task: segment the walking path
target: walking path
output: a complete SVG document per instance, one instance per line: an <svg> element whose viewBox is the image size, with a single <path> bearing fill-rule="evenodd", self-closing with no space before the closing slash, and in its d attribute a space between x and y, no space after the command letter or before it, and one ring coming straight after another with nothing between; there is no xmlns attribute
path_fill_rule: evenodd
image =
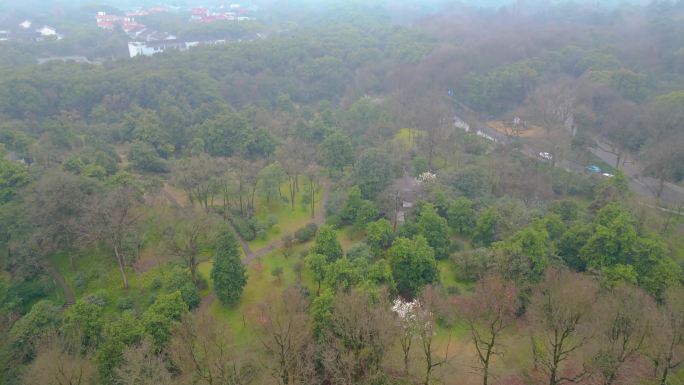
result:
<svg viewBox="0 0 684 385"><path fill-rule="evenodd" d="M255 260L263 257L284 245L282 239L275 240L262 248L255 251L251 250L249 244L240 237L238 236L239 241L242 247L245 256L243 259L243 264L248 265ZM323 191L321 199L320 209L315 214L313 222L319 227L325 224L325 207L329 197L328 180L323 180L321 184ZM197 310L199 312L205 311L216 299L216 294L212 291L207 296L203 298Z"/></svg>
<svg viewBox="0 0 684 385"><path fill-rule="evenodd" d="M46 264L45 267L46 272L53 278L55 282L62 290L64 295L65 301L64 308L69 307L75 303L75 296L73 292L62 275L59 272L52 264Z"/></svg>

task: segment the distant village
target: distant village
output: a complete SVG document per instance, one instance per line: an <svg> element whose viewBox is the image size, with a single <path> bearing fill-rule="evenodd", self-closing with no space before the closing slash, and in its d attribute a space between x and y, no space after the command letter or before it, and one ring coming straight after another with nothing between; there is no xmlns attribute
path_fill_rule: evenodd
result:
<svg viewBox="0 0 684 385"><path fill-rule="evenodd" d="M22 22L15 28L11 30L0 30L0 42L5 41L30 41L39 42L50 39L60 40L64 37L58 33L56 29L46 25L35 26L29 19Z"/></svg>
<svg viewBox="0 0 684 385"><path fill-rule="evenodd" d="M176 13L186 11L176 7L156 7L145 9L138 9L126 12L123 16L108 14L104 12L97 12L96 17L97 26L102 29L113 31L119 27L132 40L127 44L130 58L138 56L150 56L170 49L185 50L198 45L211 45L227 43L225 40L185 41L168 32L159 31L149 28L140 22L138 18L154 14L172 12ZM191 8L189 22L205 24L224 22L240 22L254 20L248 15L257 9L250 7L246 7L239 4L231 4L214 8L198 7Z"/></svg>

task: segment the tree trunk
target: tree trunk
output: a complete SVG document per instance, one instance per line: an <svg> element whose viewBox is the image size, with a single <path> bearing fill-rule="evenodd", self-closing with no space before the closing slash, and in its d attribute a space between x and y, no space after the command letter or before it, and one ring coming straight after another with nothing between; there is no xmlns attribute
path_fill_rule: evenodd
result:
<svg viewBox="0 0 684 385"><path fill-rule="evenodd" d="M115 256L116 256L119 267L119 268L123 282L123 286L125 290L129 288L128 280L125 271L125 262L123 258L123 256L120 251L120 247L116 244L114 247Z"/></svg>
<svg viewBox="0 0 684 385"><path fill-rule="evenodd" d="M310 183L311 203L311 218L314 219L315 219L315 188L313 180L310 181Z"/></svg>

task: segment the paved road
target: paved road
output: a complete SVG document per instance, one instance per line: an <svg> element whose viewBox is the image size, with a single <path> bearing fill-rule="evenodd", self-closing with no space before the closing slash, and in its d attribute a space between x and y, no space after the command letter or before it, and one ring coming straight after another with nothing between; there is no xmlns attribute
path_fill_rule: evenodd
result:
<svg viewBox="0 0 684 385"><path fill-rule="evenodd" d="M639 162L628 155L622 170L630 180L630 186L638 195L646 197L650 200L654 200L659 186L659 181L654 178L643 176L643 166L638 163ZM675 206L684 203L684 189L666 181L660 199L661 203L670 206ZM605 162L611 165L615 165L617 160L617 156L603 149L609 147L608 143L601 142L599 139L593 138L600 145L590 149L592 153Z"/></svg>
<svg viewBox="0 0 684 385"><path fill-rule="evenodd" d="M655 193L658 189L659 181L654 178L642 176L643 167L634 159L629 158L623 167L623 171L630 181L630 187L636 194L650 202L655 202ZM670 183L666 183L661 196L659 204L666 207L662 209L668 210L667 207L677 207L684 203L684 188ZM476 133L485 138L506 145L510 144L511 141L509 137L494 129L485 124L480 123L476 127ZM598 158L609 164L616 165L616 156L602 149L608 147L607 144L599 142L600 146L590 149ZM584 172L584 168L590 164L582 165L566 160L556 161L556 166L564 169L570 172ZM524 154L532 158L538 158L539 152L546 150L542 149L538 149L534 148L528 144L524 144L520 150Z"/></svg>

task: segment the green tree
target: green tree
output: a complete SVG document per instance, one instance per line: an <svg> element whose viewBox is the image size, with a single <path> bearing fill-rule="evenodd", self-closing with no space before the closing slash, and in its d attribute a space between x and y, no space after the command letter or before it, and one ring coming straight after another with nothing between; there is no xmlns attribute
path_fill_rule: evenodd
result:
<svg viewBox="0 0 684 385"><path fill-rule="evenodd" d="M246 270L240 258L240 253L239 246L234 234L230 231L224 231L218 238L211 275L214 285L214 291L221 302L225 305L231 306L237 303L240 298L247 281Z"/></svg>
<svg viewBox="0 0 684 385"><path fill-rule="evenodd" d="M165 160L160 157L155 149L150 145L141 141L135 141L129 146L128 159L130 164L135 170L160 173L168 171L168 166Z"/></svg>
<svg viewBox="0 0 684 385"><path fill-rule="evenodd" d="M584 246L592 235L593 233L591 225L583 223L577 223L564 232L557 244L557 251L559 256L564 260L567 265L576 270L581 272L586 269L586 261L580 257L580 251Z"/></svg>
<svg viewBox="0 0 684 385"><path fill-rule="evenodd" d="M358 261L361 261L367 269L367 262L358 259L353 262L346 258L340 258L328 265L325 274L325 282L327 287L332 289L335 292L342 291L349 292L351 289L362 281L362 273L366 273L363 268L359 269Z"/></svg>
<svg viewBox="0 0 684 385"><path fill-rule="evenodd" d="M321 254L325 256L329 262L333 262L342 257L343 255L343 250L337 238L337 234L333 228L329 226L322 226L316 236L315 243L313 247L312 252L317 254Z"/></svg>
<svg viewBox="0 0 684 385"><path fill-rule="evenodd" d="M331 323L335 297L331 290L323 290L312 302L309 309L311 318L312 332L316 339L321 340L325 335L332 325Z"/></svg>
<svg viewBox="0 0 684 385"><path fill-rule="evenodd" d="M624 214L620 214L605 224L598 224L595 228L592 235L580 251L580 254L586 263L588 267L597 268L619 264L631 264L638 238L637 232L631 216Z"/></svg>
<svg viewBox="0 0 684 385"><path fill-rule="evenodd" d="M672 258L668 257L667 247L661 240L654 236L641 237L637 242L635 252L634 265L637 275L638 284L658 299L662 299L664 294L668 289L677 285L682 276L682 268Z"/></svg>
<svg viewBox="0 0 684 385"><path fill-rule="evenodd" d="M447 220L450 227L461 234L467 234L471 232L475 224L475 212L473 208L473 204L471 200L465 197L459 197L449 203L447 210Z"/></svg>
<svg viewBox="0 0 684 385"><path fill-rule="evenodd" d="M373 253L376 257L380 255L391 246L394 236L394 232L391 223L386 219L382 218L374 222L369 223L366 227L367 238L366 242L370 246Z"/></svg>
<svg viewBox="0 0 684 385"><path fill-rule="evenodd" d="M449 250L451 243L449 236L449 228L446 220L438 215L432 204L426 204L421 208L417 223L418 232L425 238L434 251L436 259L446 259L449 255Z"/></svg>
<svg viewBox="0 0 684 385"><path fill-rule="evenodd" d="M205 146L205 151L213 156L220 156L229 157L243 150L250 140L250 127L249 122L242 114L236 113L224 113L214 118L206 121L199 128L200 134Z"/></svg>
<svg viewBox="0 0 684 385"><path fill-rule="evenodd" d="M354 155L351 139L347 136L339 132L335 132L328 136L321 144L321 148L325 158L325 166L341 171L345 166L352 164Z"/></svg>
<svg viewBox="0 0 684 385"><path fill-rule="evenodd" d="M41 337L56 331L59 326L61 319L60 307L51 301L47 300L41 300L33 305L28 313L16 322L12 326L9 332L9 341L11 345L13 356L24 362L32 358L35 352L36 345Z"/></svg>
<svg viewBox="0 0 684 385"><path fill-rule="evenodd" d="M550 258L553 253L553 245L542 223L537 223L539 224L530 226L518 232L505 241L495 244L496 248L504 251L505 259L502 264L502 268L506 273L507 278L523 283L536 282L541 279L549 264Z"/></svg>
<svg viewBox="0 0 684 385"><path fill-rule="evenodd" d="M473 233L473 244L476 246L488 246L497 239L498 234L497 233L499 220L499 216L495 208L489 208L479 214Z"/></svg>
<svg viewBox="0 0 684 385"><path fill-rule="evenodd" d="M349 189L347 198L341 211L340 216L343 222L349 224L354 223L359 212L362 206L363 200L360 188L358 186L354 186Z"/></svg>
<svg viewBox="0 0 684 385"><path fill-rule="evenodd" d="M379 150L369 150L360 157L355 164L352 179L356 185L358 185L365 199L372 199L384 188L390 183L393 175L391 162L389 156L385 153Z"/></svg>
<svg viewBox="0 0 684 385"><path fill-rule="evenodd" d="M0 142L0 204L7 202L14 198L18 189L29 183L29 175L25 166L19 163L6 160L6 153L2 144Z"/></svg>
<svg viewBox="0 0 684 385"><path fill-rule="evenodd" d="M311 253L306 258L306 262L308 269L312 272L312 277L317 286L316 292L318 296L320 294L321 284L325 277L325 273L328 263L327 257L321 254Z"/></svg>
<svg viewBox="0 0 684 385"><path fill-rule="evenodd" d="M64 313L63 330L69 336L79 338L78 344L84 349L95 348L99 344L105 323L103 318L104 306L81 299L80 299Z"/></svg>
<svg viewBox="0 0 684 385"><path fill-rule="evenodd" d="M278 199L281 195L281 185L286 179L286 175L282 167L279 162L274 162L262 169L259 173L258 182L261 194L266 199L266 203L269 204L274 200Z"/></svg>
<svg viewBox="0 0 684 385"><path fill-rule="evenodd" d="M170 340L172 329L181 319L181 318L188 310L186 303L184 302L180 290L172 293L159 295L153 305L148 308L142 316L141 321L145 332L151 336L156 346L160 348L164 346Z"/></svg>
<svg viewBox="0 0 684 385"><path fill-rule="evenodd" d="M425 238L419 235L413 240L401 237L396 239L389 251L389 262L397 288L400 294L406 297L415 297L423 286L435 282L438 277L437 263L434 257L434 251L428 244Z"/></svg>

